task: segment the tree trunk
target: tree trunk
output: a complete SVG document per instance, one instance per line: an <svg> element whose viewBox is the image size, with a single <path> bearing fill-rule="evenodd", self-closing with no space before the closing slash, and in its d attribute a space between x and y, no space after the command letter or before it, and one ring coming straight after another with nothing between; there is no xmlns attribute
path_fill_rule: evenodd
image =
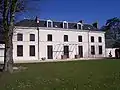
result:
<svg viewBox="0 0 120 90"><path fill-rule="evenodd" d="M5 57L4 57L4 71L8 71L9 73L12 73L13 72L13 43L12 43L12 35L11 34L9 34L9 36L7 37L8 38L7 40L9 40L5 42L5 53L4 53ZM11 28L10 28L11 29ZM9 33L10 33L10 32Z"/></svg>
<svg viewBox="0 0 120 90"><path fill-rule="evenodd" d="M4 56L5 54L4 59L4 69L3 67L4 71L7 71L11 73L13 72L13 45L12 41L13 35L14 25L15 13L17 4L17 0L11 0L11 3L9 0L5 0L4 3L5 7L3 8L5 8L4 12L6 13L3 14L4 20L3 18L5 33L4 35L5 39L5 52ZM7 21L10 20L9 22ZM9 14L9 18L8 16ZM7 29L6 27L7 25Z"/></svg>

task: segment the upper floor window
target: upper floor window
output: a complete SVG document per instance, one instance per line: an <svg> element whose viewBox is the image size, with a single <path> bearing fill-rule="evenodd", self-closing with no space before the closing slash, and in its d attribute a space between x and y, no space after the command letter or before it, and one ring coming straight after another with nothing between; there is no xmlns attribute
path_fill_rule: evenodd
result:
<svg viewBox="0 0 120 90"><path fill-rule="evenodd" d="M94 36L91 36L91 42L94 42Z"/></svg>
<svg viewBox="0 0 120 90"><path fill-rule="evenodd" d="M52 34L48 34L47 37L47 41L52 41Z"/></svg>
<svg viewBox="0 0 120 90"><path fill-rule="evenodd" d="M68 35L64 35L64 42L68 42Z"/></svg>
<svg viewBox="0 0 120 90"><path fill-rule="evenodd" d="M17 36L17 41L23 41L23 34L22 33L18 33Z"/></svg>
<svg viewBox="0 0 120 90"><path fill-rule="evenodd" d="M47 20L47 27L53 27L53 22L51 20Z"/></svg>
<svg viewBox="0 0 120 90"><path fill-rule="evenodd" d="M63 23L63 28L66 29L68 28L68 23L69 22L65 21Z"/></svg>
<svg viewBox="0 0 120 90"><path fill-rule="evenodd" d="M81 23L77 23L77 29L82 29L82 24Z"/></svg>
<svg viewBox="0 0 120 90"><path fill-rule="evenodd" d="M82 36L78 36L78 42L82 42Z"/></svg>
<svg viewBox="0 0 120 90"><path fill-rule="evenodd" d="M35 41L35 34L30 34L30 41Z"/></svg>
<svg viewBox="0 0 120 90"><path fill-rule="evenodd" d="M102 42L102 37L98 37L98 41L101 42Z"/></svg>

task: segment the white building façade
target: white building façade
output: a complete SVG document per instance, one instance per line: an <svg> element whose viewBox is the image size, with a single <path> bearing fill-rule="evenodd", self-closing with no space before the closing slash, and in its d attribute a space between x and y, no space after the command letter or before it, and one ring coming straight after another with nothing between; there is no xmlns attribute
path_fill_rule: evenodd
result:
<svg viewBox="0 0 120 90"><path fill-rule="evenodd" d="M13 42L13 57L14 61L22 61L47 60L55 60L66 59L85 58L100 58L105 57L105 34L104 32L97 29L97 25L93 25L85 24L81 21L77 23L71 23L66 21L60 22L56 22L49 20L40 20L39 23L36 23L35 20L29 20L25 19L17 23L14 31Z"/></svg>

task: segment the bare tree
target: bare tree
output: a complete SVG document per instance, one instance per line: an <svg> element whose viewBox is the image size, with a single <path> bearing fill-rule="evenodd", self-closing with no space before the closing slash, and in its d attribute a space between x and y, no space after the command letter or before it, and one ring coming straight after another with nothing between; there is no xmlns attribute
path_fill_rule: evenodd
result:
<svg viewBox="0 0 120 90"><path fill-rule="evenodd" d="M0 0L0 7L2 8L0 8L3 24L2 22L3 27L4 35L5 48L4 59L4 66L3 70L6 71L10 72L11 73L13 72L13 68L12 67L14 62L13 61L13 45L12 41L14 28L15 14L23 9L24 9L24 5L23 4L24 0Z"/></svg>
<svg viewBox="0 0 120 90"><path fill-rule="evenodd" d="M13 59L13 44L12 42L13 34L15 27L14 29L15 17L17 12L20 12L27 9L25 9L26 4L32 1L37 2L42 1L40 0L0 0L0 17L2 20L2 28L4 33L3 33L4 35L5 47L4 60L4 64L3 71L7 71L11 73L13 72L13 62L14 64Z"/></svg>

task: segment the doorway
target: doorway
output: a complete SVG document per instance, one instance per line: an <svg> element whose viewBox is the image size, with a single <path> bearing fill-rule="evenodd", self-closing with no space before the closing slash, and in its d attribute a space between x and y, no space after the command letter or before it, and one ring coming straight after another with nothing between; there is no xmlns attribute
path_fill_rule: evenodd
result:
<svg viewBox="0 0 120 90"><path fill-rule="evenodd" d="M78 46L78 53L80 57L83 57L83 46Z"/></svg>
<svg viewBox="0 0 120 90"><path fill-rule="evenodd" d="M65 54L68 59L69 57L69 46L64 46L64 56Z"/></svg>
<svg viewBox="0 0 120 90"><path fill-rule="evenodd" d="M48 45L47 48L47 55L48 59L53 59L53 46L52 45Z"/></svg>

